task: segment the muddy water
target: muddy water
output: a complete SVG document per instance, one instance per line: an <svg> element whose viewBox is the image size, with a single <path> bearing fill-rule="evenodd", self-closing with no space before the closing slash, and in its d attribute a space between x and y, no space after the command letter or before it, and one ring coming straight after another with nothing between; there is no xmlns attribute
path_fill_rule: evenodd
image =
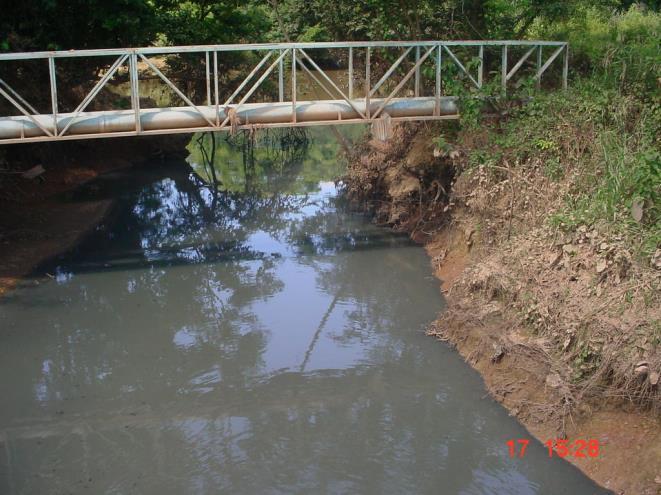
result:
<svg viewBox="0 0 661 495"><path fill-rule="evenodd" d="M315 130L307 143L300 135L259 144L193 141L189 160L197 175L184 163L160 163L148 168L104 176L67 200L117 199L116 211L75 251L55 261L0 302L0 494L49 493L421 493L468 494L601 493L571 465L548 457L544 448L533 441L523 458L509 459L505 442L512 438L531 438L502 408L486 397L480 378L452 350L424 336L424 327L445 306L423 250L403 237L371 225L367 219L345 212L331 178L340 171L334 138L327 131ZM216 181L210 187L200 176Z"/></svg>

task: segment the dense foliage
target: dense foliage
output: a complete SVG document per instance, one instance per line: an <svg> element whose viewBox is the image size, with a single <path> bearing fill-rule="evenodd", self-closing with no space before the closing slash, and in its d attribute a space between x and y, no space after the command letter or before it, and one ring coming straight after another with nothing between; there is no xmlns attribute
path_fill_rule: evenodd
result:
<svg viewBox="0 0 661 495"><path fill-rule="evenodd" d="M561 152L562 141L589 131L593 137L582 161L584 179L567 200L568 207L560 223L566 226L606 220L640 237L648 252L660 243L659 206L659 124L661 117L659 94L661 19L658 0L639 3L628 0L188 0L30 0L23 2L5 2L0 19L0 51L115 47L122 46L243 42L340 40L538 38L568 40L571 46L571 88L568 94L537 95L535 103L510 114L508 137L497 144L491 163L505 150L518 155L532 151L548 155L548 167L559 177L573 166ZM170 61L171 69L184 68L192 79L202 79L201 62L185 59ZM464 95L464 123L478 119L480 110L475 93ZM460 74L444 69L446 89L461 92ZM642 205L645 214L641 222L632 222L629 210ZM518 90L532 92L535 85L523 83ZM559 121L565 122L570 129L554 126ZM242 62L254 63L248 54ZM499 88L497 81L485 90ZM232 77L222 66L223 77ZM86 68L91 75L98 68Z"/></svg>
<svg viewBox="0 0 661 495"><path fill-rule="evenodd" d="M0 17L0 50L5 51L26 51L37 50L99 48L142 45L150 43L154 38L158 30L151 2L144 0L91 1L87 0L28 0L23 2L3 2L2 13Z"/></svg>
<svg viewBox="0 0 661 495"><path fill-rule="evenodd" d="M617 10L625 10L633 3L629 0L302 0L116 0L28 0L24 2L5 2L0 19L0 50L11 51L120 47L150 44L191 44L283 40L442 39L520 38L539 32L563 38L573 35L572 42L581 43L583 33L599 25L598 18ZM658 0L647 1L650 10L658 9Z"/></svg>

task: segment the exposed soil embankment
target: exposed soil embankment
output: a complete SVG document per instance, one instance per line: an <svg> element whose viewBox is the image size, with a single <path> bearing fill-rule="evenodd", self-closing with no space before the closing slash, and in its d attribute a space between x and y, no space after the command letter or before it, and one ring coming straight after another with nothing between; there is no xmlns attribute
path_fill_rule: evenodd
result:
<svg viewBox="0 0 661 495"><path fill-rule="evenodd" d="M565 180L552 180L540 171L540 166L510 167L507 160L488 169L467 164L467 150L490 146L486 138L478 133L458 133L456 145L439 150L432 144L438 128L414 125L395 128L392 141L365 143L342 180L347 195L356 205L371 209L377 222L411 233L414 239L425 244L448 301L449 310L430 326L428 333L453 346L483 376L488 390L542 442L552 439L597 439L601 445L598 458L568 458L596 481L620 494L661 494L661 437L659 381L661 358L659 351L659 270L636 261L623 240L596 227L580 226L569 234L549 226L548 217L557 207L577 174L568 174Z"/></svg>
<svg viewBox="0 0 661 495"><path fill-rule="evenodd" d="M75 245L83 235L100 223L112 205L111 200L66 202L63 195L102 173L133 166L166 153L182 152L186 137L161 139L153 138L123 138L77 142L16 146L0 149L0 295L13 286L42 262L66 251ZM41 165L44 171L35 177L25 176L25 172Z"/></svg>

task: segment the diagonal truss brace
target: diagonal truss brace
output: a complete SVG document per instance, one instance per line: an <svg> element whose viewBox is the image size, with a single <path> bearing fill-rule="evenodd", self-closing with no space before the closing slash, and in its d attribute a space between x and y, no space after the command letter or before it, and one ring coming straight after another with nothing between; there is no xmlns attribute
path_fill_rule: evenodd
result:
<svg viewBox="0 0 661 495"><path fill-rule="evenodd" d="M443 47L451 58L470 80L477 88L481 88L481 84L473 78L473 77L450 49L447 45L443 45Z"/></svg>
<svg viewBox="0 0 661 495"><path fill-rule="evenodd" d="M374 114L372 116L373 119L378 117L378 116L383 110L390 101L401 89L410 79L417 71L422 64L437 47L432 46L415 64L390 94L381 104Z"/></svg>
<svg viewBox="0 0 661 495"><path fill-rule="evenodd" d="M16 101L12 95L8 93L0 86L0 95L4 96L11 104L27 117L49 137L53 137L56 135L44 126L31 114L21 105L20 101L27 105L29 109L34 110L10 85L0 78L0 84L8 88L11 92L19 101Z"/></svg>
<svg viewBox="0 0 661 495"><path fill-rule="evenodd" d="M533 79L539 79L542 75L548 68L551 64L563 51L567 49L565 45L563 45L556 49L547 60L542 67L539 68Z"/></svg>
<svg viewBox="0 0 661 495"><path fill-rule="evenodd" d="M211 120L178 88L147 58L143 54L139 53L139 57L170 87L174 90L176 94L190 106L195 109L195 111L201 115L204 119L211 127L215 127L215 123Z"/></svg>
<svg viewBox="0 0 661 495"><path fill-rule="evenodd" d="M128 54L121 56L117 59L106 73L97 83L91 91L86 96L74 111L74 113L67 124L58 135L63 136L76 119L85 109L93 99L101 90L124 62L128 59L129 55Z"/></svg>
<svg viewBox="0 0 661 495"><path fill-rule="evenodd" d="M39 112L27 101L8 84L4 80L0 79L0 85L4 86L22 105L28 109L34 114L38 114Z"/></svg>
<svg viewBox="0 0 661 495"><path fill-rule="evenodd" d="M374 96L377 92L380 87L391 75L399 66L412 50L413 47L409 47L392 65L379 81L375 84L370 92L370 97Z"/></svg>
<svg viewBox="0 0 661 495"><path fill-rule="evenodd" d="M286 55L289 51L289 49L285 49L279 56L253 85L250 89L234 108L236 113L239 109L257 89ZM229 113L219 127L225 127L231 118ZM252 74L250 75L235 93L238 94L238 92L247 82L252 76ZM228 101L232 100L234 95L228 100ZM263 61L267 60L266 56ZM252 72L256 73L256 69Z"/></svg>
<svg viewBox="0 0 661 495"><path fill-rule="evenodd" d="M335 99L336 97L314 74L310 69L309 70L303 62L294 55L298 64L298 66L302 68L310 78L316 82L331 99Z"/></svg>
<svg viewBox="0 0 661 495"><path fill-rule="evenodd" d="M365 114L358 109L351 100L345 94L328 76L307 54L303 49L298 49L317 71L321 75L341 96L352 108L356 112L364 119L366 118Z"/></svg>
<svg viewBox="0 0 661 495"><path fill-rule="evenodd" d="M249 82L254 76L269 59L274 53L272 50L267 52L267 53L257 65L253 69L246 77L239 86L225 102L222 106L226 106L231 104L234 99Z"/></svg>
<svg viewBox="0 0 661 495"><path fill-rule="evenodd" d="M333 99L337 98L314 74L310 69L308 69L306 65L294 54L295 61L301 69L303 69L310 78L319 85L324 92Z"/></svg>
<svg viewBox="0 0 661 495"><path fill-rule="evenodd" d="M505 81L509 81L525 62L536 49L537 51L537 47L532 47L526 52L510 71L506 74Z"/></svg>

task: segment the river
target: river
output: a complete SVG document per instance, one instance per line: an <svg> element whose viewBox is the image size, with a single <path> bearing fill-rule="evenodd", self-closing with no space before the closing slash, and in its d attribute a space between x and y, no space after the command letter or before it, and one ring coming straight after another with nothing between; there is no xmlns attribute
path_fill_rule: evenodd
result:
<svg viewBox="0 0 661 495"><path fill-rule="evenodd" d="M346 211L333 180L343 171L336 138L327 128L301 132L276 131L249 137L195 136L189 147L188 164L173 160L104 175L62 201L116 200L112 214L73 251L48 263L0 302L0 494L64 493L282 493L605 494L570 464L549 455L502 407L487 397L481 379L452 349L424 335L424 329L445 306L424 250L406 237L372 225L367 217ZM532 439L524 458L509 458L506 440ZM362 130L348 127L347 138L356 139Z"/></svg>

